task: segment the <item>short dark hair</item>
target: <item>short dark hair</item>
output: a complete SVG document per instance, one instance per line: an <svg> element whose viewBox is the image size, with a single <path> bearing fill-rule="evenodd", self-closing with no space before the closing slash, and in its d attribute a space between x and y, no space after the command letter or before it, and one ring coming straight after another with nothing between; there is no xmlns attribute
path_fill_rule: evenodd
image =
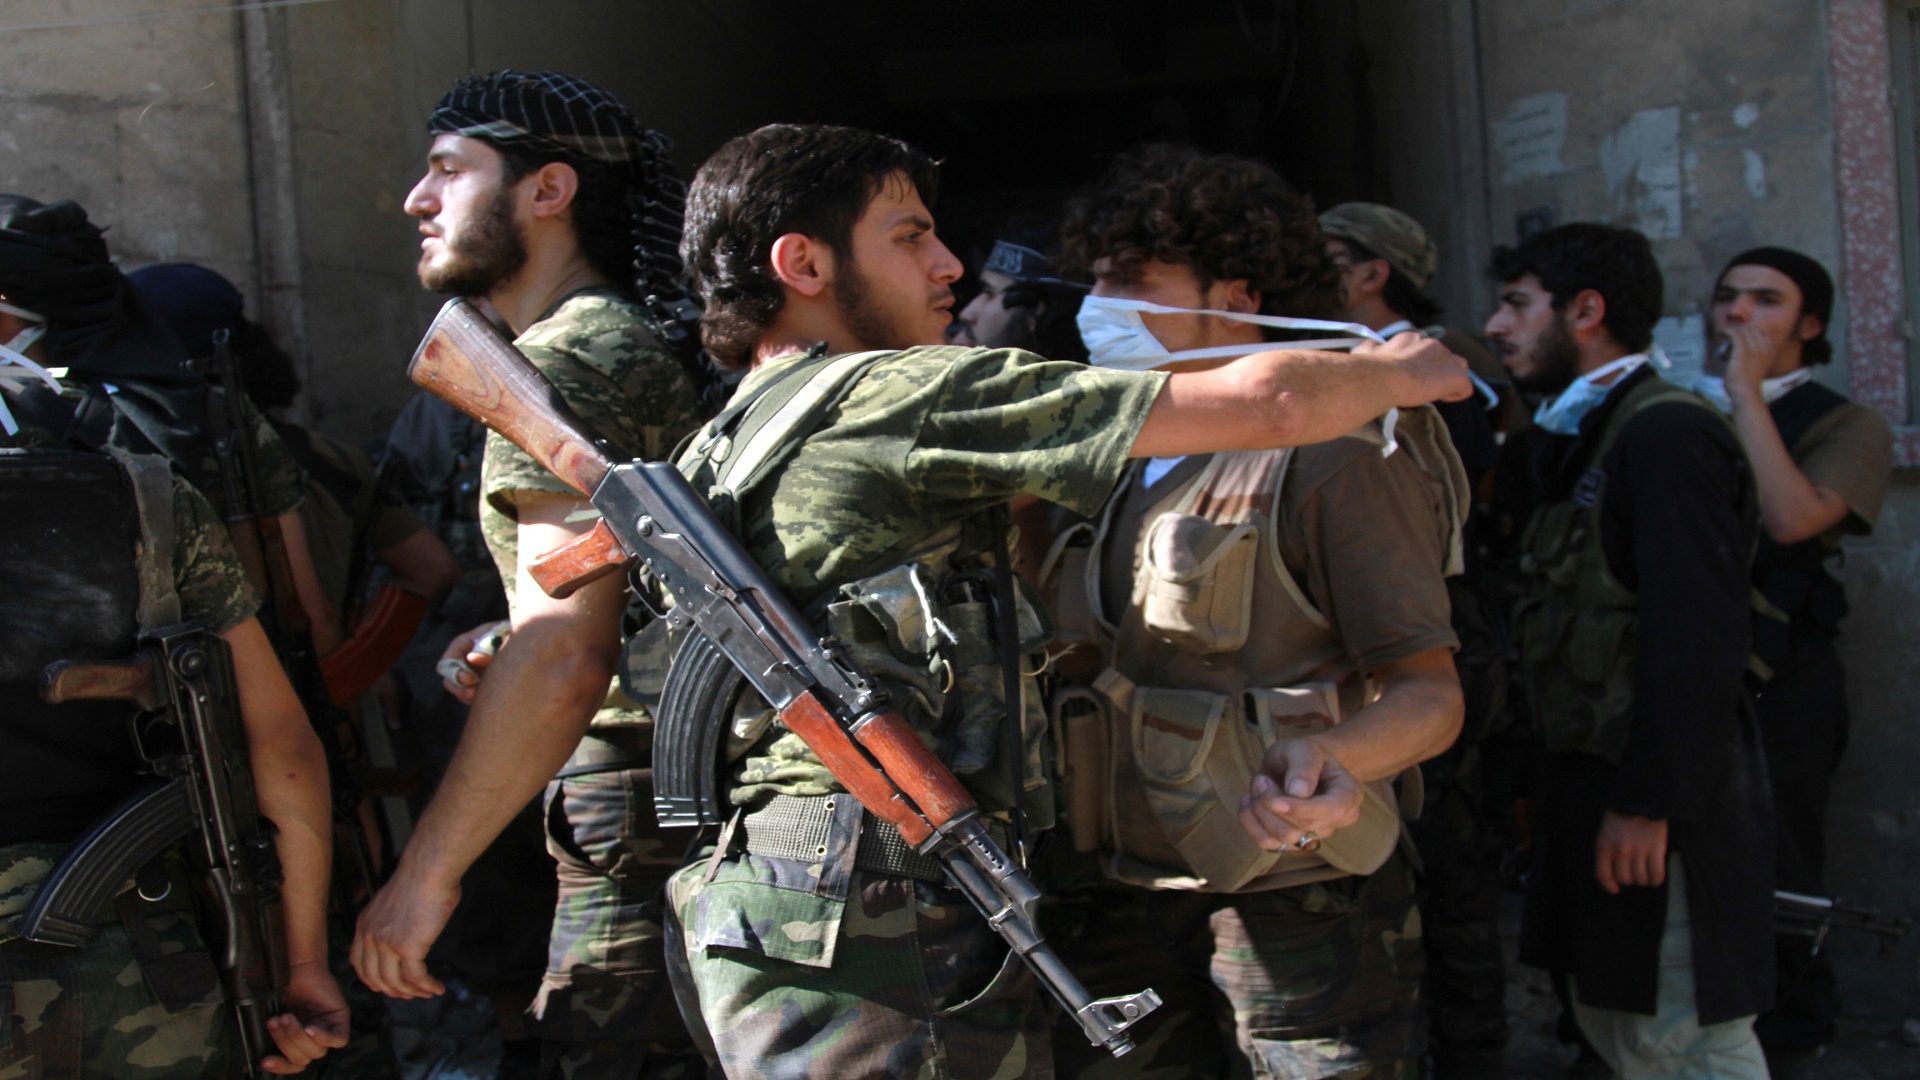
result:
<svg viewBox="0 0 1920 1080"><path fill-rule="evenodd" d="M1063 231L1063 261L1076 272L1088 272L1095 261L1107 257L1123 281L1149 259L1190 267L1205 287L1217 281L1243 279L1261 296L1261 312L1302 316L1332 315L1338 311L1339 280L1310 200L1292 189L1270 165L1244 157L1204 154L1188 145L1150 144L1123 154L1070 203Z"/></svg>
<svg viewBox="0 0 1920 1080"><path fill-rule="evenodd" d="M1411 322L1419 329L1437 324L1444 313L1444 307L1389 263L1387 283L1382 293L1382 300L1389 309ZM1383 257L1361 242L1345 237L1334 237L1346 246L1351 262L1385 261Z"/></svg>
<svg viewBox="0 0 1920 1080"><path fill-rule="evenodd" d="M1580 292L1591 289L1605 300L1603 323L1617 344L1631 351L1642 351L1651 346L1653 329L1664 309L1664 279L1647 237L1637 231L1593 223L1570 223L1535 234L1515 246L1496 246L1488 273L1497 283L1513 283L1531 272L1551 296L1554 309L1560 312Z"/></svg>
<svg viewBox="0 0 1920 1080"><path fill-rule="evenodd" d="M901 140L850 127L815 124L775 124L728 141L700 167L689 190L680 251L694 289L706 306L701 337L718 364L735 369L749 365L754 346L784 304L784 292L770 265L772 244L783 234L800 233L826 244L842 262L852 258L852 228L891 177L904 176L930 208L937 194L938 165L930 156Z"/></svg>

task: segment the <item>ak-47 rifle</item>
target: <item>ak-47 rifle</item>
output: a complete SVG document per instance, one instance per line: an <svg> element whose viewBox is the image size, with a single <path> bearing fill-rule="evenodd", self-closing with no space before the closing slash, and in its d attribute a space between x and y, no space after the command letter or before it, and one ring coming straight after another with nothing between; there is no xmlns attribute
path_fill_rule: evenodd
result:
<svg viewBox="0 0 1920 1080"><path fill-rule="evenodd" d="M1839 900L1776 890L1774 909L1776 929L1780 932L1812 937L1814 953L1823 947L1827 934L1833 929L1854 930L1877 936L1883 954L1891 949L1909 933L1910 921L1905 917L1887 917L1874 910L1843 903Z"/></svg>
<svg viewBox="0 0 1920 1080"><path fill-rule="evenodd" d="M248 1076L261 1076L261 1058L275 1049L265 1021L282 1011L288 968L280 899L281 869L267 823L260 817L240 712L230 650L226 642L203 628L181 624L142 634L138 653L124 662L56 662L46 669L41 696L50 703L78 700L119 700L143 710L133 726L139 752L159 781L121 803L74 843L40 888L21 920L20 934L30 941L72 947L83 946L124 882L155 857L184 840L221 924L222 939L214 953L240 1033L241 1053Z"/></svg>
<svg viewBox="0 0 1920 1080"><path fill-rule="evenodd" d="M522 354L468 304L456 299L442 308L409 367L411 379L514 442L565 482L590 497L604 517L589 534L529 566L529 571L550 595L560 596L642 559L677 602L670 617L704 636L721 650L867 811L891 824L921 853L939 860L953 885L967 896L1095 1045L1119 1055L1133 1048L1128 1029L1161 1004L1155 991L1095 1000L1041 936L1034 913L1041 894L1022 868L990 835L970 794L887 702L884 689L857 666L835 640L821 637L670 464L614 462Z"/></svg>
<svg viewBox="0 0 1920 1080"><path fill-rule="evenodd" d="M222 388L223 403L214 447L222 480L227 528L251 583L269 603L262 619L280 661L324 748L329 768L335 836L334 904L342 914L351 915L358 905L369 899L379 883L373 845L359 811L367 770L353 715L334 704L313 645L311 620L299 597L279 518L265 512L261 478L252 443L253 421L226 329L214 332L211 369L203 372Z"/></svg>

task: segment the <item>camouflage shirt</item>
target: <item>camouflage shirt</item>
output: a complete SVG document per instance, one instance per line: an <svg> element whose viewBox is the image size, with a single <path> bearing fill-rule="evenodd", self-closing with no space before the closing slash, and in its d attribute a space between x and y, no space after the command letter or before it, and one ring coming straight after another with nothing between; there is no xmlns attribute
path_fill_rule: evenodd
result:
<svg viewBox="0 0 1920 1080"><path fill-rule="evenodd" d="M173 477L175 540L173 559L173 578L181 604L182 619L221 634L254 615L260 604L249 584L228 533L205 495L177 475Z"/></svg>
<svg viewBox="0 0 1920 1080"><path fill-rule="evenodd" d="M621 449L649 460L659 460L702 419L697 391L679 360L664 350L647 329L640 308L608 287L593 287L571 294L517 338L515 344L594 431ZM519 564L516 503L524 492L579 494L504 437L488 433L482 469L481 531L498 567L512 607ZM607 706L594 716L594 726L645 722L647 717L613 688Z"/></svg>
<svg viewBox="0 0 1920 1080"><path fill-rule="evenodd" d="M941 347L907 349L872 366L791 458L756 489L745 494L741 507L742 539L755 559L802 604L835 587L913 560L951 526L1026 493L1092 516L1099 510L1122 474L1135 439L1166 378L1165 374L1120 372L1049 360L1018 350ZM775 727L742 760L733 797L741 803L773 794L818 795L839 787L798 737ZM737 393L746 394L800 357L764 363L745 379ZM912 695L896 694L915 726L926 731L928 719L913 715Z"/></svg>

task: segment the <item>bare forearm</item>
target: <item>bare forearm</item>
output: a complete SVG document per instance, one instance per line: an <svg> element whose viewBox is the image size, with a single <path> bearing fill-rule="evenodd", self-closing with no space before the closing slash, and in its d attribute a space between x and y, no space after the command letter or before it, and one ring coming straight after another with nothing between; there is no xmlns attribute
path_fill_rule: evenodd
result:
<svg viewBox="0 0 1920 1080"><path fill-rule="evenodd" d="M431 600L437 598L458 583L462 575L461 567L445 544L427 528L419 528L398 542L375 552L375 558L390 569L390 584Z"/></svg>
<svg viewBox="0 0 1920 1080"><path fill-rule="evenodd" d="M1459 735L1463 716L1463 699L1448 657L1446 673L1426 672L1393 678L1386 682L1380 697L1342 723L1314 737L1360 781L1387 779L1446 750Z"/></svg>
<svg viewBox="0 0 1920 1080"><path fill-rule="evenodd" d="M1814 485L1794 462L1759 392L1729 385L1735 431L1754 469L1763 525L1775 542L1794 543L1816 536L1838 524L1847 515L1846 503L1836 494Z"/></svg>
<svg viewBox="0 0 1920 1080"><path fill-rule="evenodd" d="M495 659L482 686L449 769L402 855L400 872L442 883L454 882L529 801L535 797L572 754L597 708L603 703L612 674L607 662L554 641L556 626L537 624L517 630Z"/></svg>
<svg viewBox="0 0 1920 1080"><path fill-rule="evenodd" d="M332 843L331 807L326 762L316 737L312 742L311 753L273 750L252 753L255 776L264 779L257 787L261 813L277 826L275 845L283 871L282 900L288 939L288 956L290 963L326 962L326 914Z"/></svg>

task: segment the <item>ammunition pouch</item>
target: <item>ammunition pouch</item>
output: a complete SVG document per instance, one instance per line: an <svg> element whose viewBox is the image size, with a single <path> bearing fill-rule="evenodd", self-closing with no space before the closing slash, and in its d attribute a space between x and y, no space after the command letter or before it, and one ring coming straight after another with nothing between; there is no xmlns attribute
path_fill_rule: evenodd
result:
<svg viewBox="0 0 1920 1080"><path fill-rule="evenodd" d="M1116 713L1108 728L1117 738L1106 754L1114 764L1129 762L1154 831L1142 834L1146 824L1108 795L1114 810L1107 825L1115 876L1136 880L1139 866L1162 863L1168 845L1191 874L1204 880L1207 891L1236 892L1272 879L1276 888L1320 867L1346 874L1372 874L1393 854L1401 835L1400 801L1390 781L1365 784L1360 820L1324 838L1317 852L1261 850L1237 820L1239 802L1261 770L1267 748L1282 739L1320 732L1341 718L1339 687L1328 681L1284 688L1251 688L1235 696L1199 690L1136 686L1111 668L1094 684ZM1087 754L1077 747L1067 751L1069 761ZM1409 792L1409 801L1417 808L1419 795ZM1179 873L1175 867L1162 867L1167 876Z"/></svg>

